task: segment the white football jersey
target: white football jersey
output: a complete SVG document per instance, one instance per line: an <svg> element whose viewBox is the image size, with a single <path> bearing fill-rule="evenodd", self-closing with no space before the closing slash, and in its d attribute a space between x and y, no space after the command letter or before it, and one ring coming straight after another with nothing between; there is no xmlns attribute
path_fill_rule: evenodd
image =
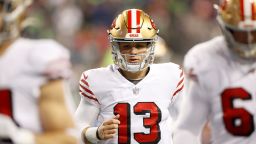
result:
<svg viewBox="0 0 256 144"><path fill-rule="evenodd" d="M29 129L35 132L39 132L42 130L38 110L38 101L40 94L40 87L46 83L50 79L52 79L69 76L70 72L69 52L53 40L32 40L28 39L20 38L13 43L0 58L0 114L8 115L13 118L16 123L20 126L24 128Z"/></svg>
<svg viewBox="0 0 256 144"><path fill-rule="evenodd" d="M175 100L180 97L183 86L183 81L184 77L182 71L177 64L170 63L164 64L154 64L150 66L150 70L145 78L135 85L122 76L115 65L111 65L105 68L102 68L85 71L82 75L80 83L80 96L84 99L100 108L98 119L98 124L100 124L104 121L110 119L115 115L119 114L120 118L119 119L121 123L118 129L118 134L112 139L105 141L101 141L98 143L109 144L114 144L121 143L125 144L150 143L168 144L172 143L172 131L170 122L172 118L169 111L173 105Z"/></svg>
<svg viewBox="0 0 256 144"><path fill-rule="evenodd" d="M191 111L197 111L193 114L188 114L182 121L180 127L190 128L192 132L199 128L195 121L197 120L203 123L205 119L209 119L212 126L212 140L214 144L255 144L256 140L256 132L255 128L256 124L256 86L253 85L256 83L256 62L252 60L253 61L242 60L231 51L227 46L224 37L218 37L196 46L186 55L185 59L184 68L189 77L188 79L196 84L186 91L184 95L184 99L190 99L186 106L186 111L191 108ZM199 105L204 105L204 107L199 107Z"/></svg>

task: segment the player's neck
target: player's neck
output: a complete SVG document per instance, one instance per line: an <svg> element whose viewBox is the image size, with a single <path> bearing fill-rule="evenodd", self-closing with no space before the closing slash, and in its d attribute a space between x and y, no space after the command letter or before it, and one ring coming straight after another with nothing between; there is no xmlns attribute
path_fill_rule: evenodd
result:
<svg viewBox="0 0 256 144"><path fill-rule="evenodd" d="M147 68L141 71L137 72L133 73L135 72L124 71L120 69L119 70L120 72L126 79L131 80L141 80L148 74L149 70L149 68Z"/></svg>
<svg viewBox="0 0 256 144"><path fill-rule="evenodd" d="M0 56L4 55L4 54L8 48L9 48L12 43L13 43L14 39L6 41L1 44L0 45Z"/></svg>

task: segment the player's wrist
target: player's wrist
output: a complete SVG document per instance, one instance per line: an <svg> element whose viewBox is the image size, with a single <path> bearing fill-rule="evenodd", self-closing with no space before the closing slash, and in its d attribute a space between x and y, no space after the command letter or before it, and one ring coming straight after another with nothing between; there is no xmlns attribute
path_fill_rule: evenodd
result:
<svg viewBox="0 0 256 144"><path fill-rule="evenodd" d="M102 140L102 138L100 138L99 131L99 127L97 127L96 135L97 139Z"/></svg>
<svg viewBox="0 0 256 144"><path fill-rule="evenodd" d="M100 140L97 135L98 135L98 127L91 127L87 128L87 129L84 133L85 138L90 142L93 143L97 143L99 140L100 142Z"/></svg>
<svg viewBox="0 0 256 144"><path fill-rule="evenodd" d="M15 144L35 144L35 136L31 131L24 129L19 129L16 136L15 137L14 142L15 140Z"/></svg>

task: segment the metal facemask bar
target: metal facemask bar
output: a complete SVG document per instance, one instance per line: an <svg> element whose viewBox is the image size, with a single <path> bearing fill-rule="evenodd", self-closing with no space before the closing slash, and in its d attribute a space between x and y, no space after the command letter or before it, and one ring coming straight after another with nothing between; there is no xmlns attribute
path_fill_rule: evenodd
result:
<svg viewBox="0 0 256 144"><path fill-rule="evenodd" d="M241 57L244 58L256 58L256 43L253 43L252 41L254 38L251 32L253 31L249 30L244 30L242 31L238 29L232 27L226 26L222 20L221 19L219 15L217 18L218 23L219 23L224 36L227 42L229 48L230 48ZM233 35L232 36L232 31L238 31L243 32L247 34L247 43L243 43L236 41Z"/></svg>
<svg viewBox="0 0 256 144"><path fill-rule="evenodd" d="M155 46L155 42L157 38L153 39L136 39L138 40L130 39L114 39L110 37L110 41L112 44L112 54L114 62L118 67L126 71L135 72L141 71L146 68L151 64L153 63L154 59ZM120 43L121 42L135 42L133 43L140 42L145 42L149 43L148 46L147 52L144 54L139 54L135 56L139 56L143 59L142 62L138 63L130 63L126 60L130 57L134 55L126 54L121 54L118 43Z"/></svg>
<svg viewBox="0 0 256 144"><path fill-rule="evenodd" d="M17 21L19 17L23 14L28 6L32 4L33 0L24 0L16 6L16 8L14 8L15 6L13 5L14 1L13 3L14 0L0 0L0 4L2 4L3 8L1 12L1 16L3 17L3 29L0 33L0 43L9 39L11 39L17 37L19 34L19 30Z"/></svg>

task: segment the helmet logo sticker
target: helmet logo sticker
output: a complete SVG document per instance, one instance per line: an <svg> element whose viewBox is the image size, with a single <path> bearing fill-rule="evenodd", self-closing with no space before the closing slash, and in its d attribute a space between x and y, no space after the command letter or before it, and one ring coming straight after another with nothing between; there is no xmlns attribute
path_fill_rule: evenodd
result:
<svg viewBox="0 0 256 144"><path fill-rule="evenodd" d="M151 24L154 29L157 30L157 28L153 20L151 18L150 20Z"/></svg>
<svg viewBox="0 0 256 144"><path fill-rule="evenodd" d="M115 18L111 25L111 29L115 28L116 26L116 20Z"/></svg>

